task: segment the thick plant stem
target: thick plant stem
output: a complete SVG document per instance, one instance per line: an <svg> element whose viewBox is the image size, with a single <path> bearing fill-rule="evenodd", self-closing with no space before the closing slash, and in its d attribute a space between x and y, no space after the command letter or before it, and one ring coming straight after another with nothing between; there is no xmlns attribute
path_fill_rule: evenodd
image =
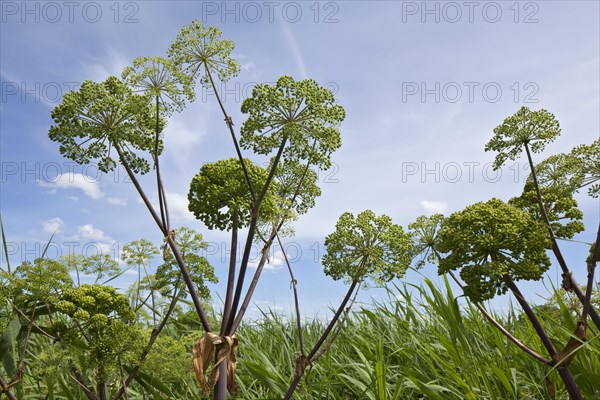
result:
<svg viewBox="0 0 600 400"><path fill-rule="evenodd" d="M515 296L535 330L547 351L553 360L557 354L557 352L555 348L534 312L512 279L509 275L505 275L504 279L508 287ZM558 366L557 370L572 400L584 400L570 372L567 367Z"/></svg>
<svg viewBox="0 0 600 400"><path fill-rule="evenodd" d="M231 311L233 293L235 282L235 270L237 259L238 224L238 217L237 213L234 213L232 222L231 249L231 253L229 267L225 301L221 329L221 334L225 334L226 325L230 317Z"/></svg>
<svg viewBox="0 0 600 400"><path fill-rule="evenodd" d="M261 265L260 262L250 287L247 292L246 296L242 305L240 308L237 316L231 316L234 320L232 325L228 332L230 334L234 334L242 320L254 291L257 282L262 270L262 265L265 265L263 260ZM292 207L299 193L310 166L310 159L306 165L298 184L290 201L290 208ZM269 243L269 246L282 227L285 222L285 218L282 218L273 230L269 240L264 240L265 244ZM275 171L276 166L278 162L277 159L279 158L285 144L285 140L281 146L270 174L271 178ZM262 197L267 192L263 189ZM313 149L316 142L313 142ZM243 259L242 264L243 266Z"/></svg>
<svg viewBox="0 0 600 400"><path fill-rule="evenodd" d="M6 394L9 400L17 400L16 396L15 395L10 389L7 383L0 377L0 387L2 388L2 392L0 392L0 394Z"/></svg>
<svg viewBox="0 0 600 400"><path fill-rule="evenodd" d="M357 285L358 285L358 281L353 281L346 294L343 300L329 324L307 357L309 364L311 359L316 355L320 348L323 344L334 327L349 300ZM297 372L285 395L284 400L288 400L292 397L294 392L302 377L303 371L297 371Z"/></svg>
<svg viewBox="0 0 600 400"><path fill-rule="evenodd" d="M219 377L216 384L214 388L214 400L227 400L227 364L228 362L227 358L219 365Z"/></svg>
<svg viewBox="0 0 600 400"><path fill-rule="evenodd" d="M504 275L504 280L508 287L515 296L517 300L523 309L526 315L532 324L533 327L540 339L550 355L551 356L555 356L557 352L554 346L550 340L545 330L542 326L535 313L518 288L508 273L507 275Z"/></svg>
<svg viewBox="0 0 600 400"><path fill-rule="evenodd" d="M555 255L566 279L569 279L570 286L583 305L586 301L586 297L580 288L568 267L561 252L552 228L544 205L542 196L531 154L528 143L524 144L537 197L538 202L542 216L549 232L552 244L552 250ZM600 329L600 316L594 308L595 307L589 306L589 314L597 329ZM596 250L600 252L600 248Z"/></svg>
<svg viewBox="0 0 600 400"><path fill-rule="evenodd" d="M211 332L210 326L200 302L195 286L190 276L184 260L179 252L174 240L166 229L157 213L147 197L135 175L131 169L124 156L122 150L118 144L114 143L114 146L118 153L120 159L135 187L149 211L153 217L159 228L164 234L168 244L171 249L180 269L198 315L201 320L204 330L208 332Z"/></svg>
<svg viewBox="0 0 600 400"><path fill-rule="evenodd" d="M530 356L535 359L545 364L549 363L550 361L538 353L528 347L518 339L514 336L491 315L480 303L473 303L476 307L493 326L497 329L505 336L514 344ZM452 271L448 271L450 275L462 290L464 286Z"/></svg>
<svg viewBox="0 0 600 400"><path fill-rule="evenodd" d="M230 333L232 324L236 314L241 295L243 284L252 246L253 241L257 226L257 215L252 215L247 235L246 241L240 265L240 269L236 284L229 317L225 322L225 332Z"/></svg>
<svg viewBox="0 0 600 400"><path fill-rule="evenodd" d="M234 331L233 327L236 317L244 283L245 274L247 269L254 236L256 232L260 211L261 202L266 194L275 173L277 167L282 156L287 141L287 137L284 137L276 155L269 174L263 188L254 205L253 213L248 231L247 238L241 262L239 276L237 280L236 288L231 310L231 315L227 324L226 332L229 334Z"/></svg>
<svg viewBox="0 0 600 400"><path fill-rule="evenodd" d="M226 326L231 310L232 299L235 281L235 269L237 258L238 214L234 213L232 222L231 251L225 302L222 321L220 330L220 334L224 336L225 332ZM228 368L227 370L228 359L226 358L219 366L219 377L214 389L214 400L225 400L227 397L227 388Z"/></svg>
<svg viewBox="0 0 600 400"><path fill-rule="evenodd" d="M99 399L102 400L107 400L106 389L106 383L104 382L100 382L98 386L99 395Z"/></svg>
<svg viewBox="0 0 600 400"><path fill-rule="evenodd" d="M268 253L274 236L273 234L271 237L263 247L262 251L262 255L255 272L244 299L235 318L230 330L228 331L228 335L234 334L241 323L242 320L249 305L254 292L268 257Z"/></svg>

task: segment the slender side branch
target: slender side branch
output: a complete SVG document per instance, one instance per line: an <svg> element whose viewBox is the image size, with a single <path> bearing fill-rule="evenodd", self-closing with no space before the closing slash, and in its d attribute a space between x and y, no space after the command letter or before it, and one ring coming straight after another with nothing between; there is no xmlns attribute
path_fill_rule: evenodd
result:
<svg viewBox="0 0 600 400"><path fill-rule="evenodd" d="M77 383L82 389L84 393L89 400L97 400L96 396L86 383L84 378L71 360L70 367L72 372ZM67 347L61 335L57 332L57 338L60 345L64 351ZM48 316L51 326L55 324L53 316L51 311L48 305L46 303L46 308L48 311Z"/></svg>
<svg viewBox="0 0 600 400"><path fill-rule="evenodd" d="M591 308L591 300L593 284L594 276L596 265L600 256L600 225L599 227L593 252L592 252L590 261L587 266L588 274L587 278L587 283L585 297L585 301L583 306L581 320L585 323Z"/></svg>
<svg viewBox="0 0 600 400"><path fill-rule="evenodd" d="M309 360L311 363L316 361L324 355L333 344L336 339L342 330L344 325L350 314L350 310L351 310L355 302L361 287L360 288L360 284L359 284L348 306L345 310L343 318L342 318L328 343L311 359Z"/></svg>
<svg viewBox="0 0 600 400"><path fill-rule="evenodd" d="M554 359L558 354L556 350L535 314L510 276L508 274L503 277L507 285L513 293L528 317L541 340L551 357ZM583 399L575 382L573 377L567 367L558 365L557 370L572 400L583 400Z"/></svg>
<svg viewBox="0 0 600 400"><path fill-rule="evenodd" d="M294 298L297 323L300 352L301 355L304 355L304 347L302 327L297 289L297 281L294 276L293 271L280 237L278 233L276 233L279 245L282 250L287 267L290 275Z"/></svg>
<svg viewBox="0 0 600 400"><path fill-rule="evenodd" d="M347 292L345 297L339 307L326 329L312 349L308 356L306 358L307 365L317 353L329 334L332 330L348 302L358 283L357 281L353 281ZM290 400L293 394L302 377L304 370L304 368L297 369L294 378L285 395L284 400Z"/></svg>
<svg viewBox="0 0 600 400"><path fill-rule="evenodd" d="M590 260L587 265L588 275L587 285L585 291L585 300L583 303L583 310L581 310L581 320L585 322L592 306L592 288L594 284L594 273L596 270L596 263L598 262L598 258L600 258L600 227L598 227L598 233L596 236L596 243L594 246L594 250L591 255Z"/></svg>
<svg viewBox="0 0 600 400"><path fill-rule="evenodd" d="M0 375L0 387L2 388L2 392L1 390L0 394L6 394L9 400L17 400L16 396L14 394L11 390L9 384L6 383Z"/></svg>
<svg viewBox="0 0 600 400"><path fill-rule="evenodd" d="M311 351L308 355L309 360L313 358L323 344L325 340L337 322L341 314L345 308L352 294L356 289L359 282L353 281L346 294L342 302L338 308L332 319L330 323L317 342Z"/></svg>
<svg viewBox="0 0 600 400"><path fill-rule="evenodd" d="M115 143L114 146L124 167L125 167L127 173L135 187L137 191L159 228L164 235L167 236L168 232L162 222L138 181L129 164L126 160L119 144Z"/></svg>
<svg viewBox="0 0 600 400"><path fill-rule="evenodd" d="M220 98L219 92L217 89L209 69L205 63L205 70L209 79L214 92L221 110L225 118L225 121L228 127L235 147L236 153L241 164L246 181L247 184L252 197L253 201L256 202L256 196L241 152L239 144L234 132L233 127L233 123L232 118L228 115Z"/></svg>
<svg viewBox="0 0 600 400"><path fill-rule="evenodd" d="M261 203L266 194L272 180L286 144L287 142L287 137L284 137L278 151L266 181L262 190L254 205L253 213L248 231L247 238L241 262L239 275L236 286L235 295L232 304L231 315L227 324L226 332L231 335L235 330L233 327L236 317L243 287L245 275L247 269L254 236L256 232Z"/></svg>
<svg viewBox="0 0 600 400"><path fill-rule="evenodd" d="M123 394L127 399L127 388L132 381L139 370L141 365L149 354L152 347L156 340L168 321L180 297L181 291L175 291L168 308L163 318L158 326L153 331L147 344L139 358L137 365L131 370L126 379L122 379L122 385L112 398L112 400L118 400ZM180 278L179 276L175 284L175 289L179 284Z"/></svg>
<svg viewBox="0 0 600 400"><path fill-rule="evenodd" d="M195 286L187 269L185 266L185 262L182 257L173 238L169 234L167 237L167 242L172 251L175 258L179 266L185 282L191 297L197 313L201 320L203 327L206 332L210 332L212 331L208 322L207 318L200 301L198 294L195 289Z"/></svg>
<svg viewBox="0 0 600 400"><path fill-rule="evenodd" d="M159 107L159 96L156 94L155 99L156 114L155 129L155 145L153 157L154 163L154 167L156 172L156 176L158 196L162 225L169 231L168 225L165 217L166 211L164 205L164 200L162 187L162 183L160 177L160 172L158 152L159 144L159 124L160 120Z"/></svg>
<svg viewBox="0 0 600 400"><path fill-rule="evenodd" d="M210 332L211 330L193 282L190 277L189 272L173 238L162 224L160 219L146 195L126 160L119 145L115 143L114 146L118 153L119 157L138 192L159 227L165 236L168 244L170 247L181 271L185 282L196 309L196 311L201 320L204 330Z"/></svg>
<svg viewBox="0 0 600 400"><path fill-rule="evenodd" d="M477 308L491 324L495 327L512 342L526 353L535 359L547 365L550 361L532 349L527 346L514 336L491 315L479 302L473 303ZM465 287L451 270L449 274L462 290Z"/></svg>

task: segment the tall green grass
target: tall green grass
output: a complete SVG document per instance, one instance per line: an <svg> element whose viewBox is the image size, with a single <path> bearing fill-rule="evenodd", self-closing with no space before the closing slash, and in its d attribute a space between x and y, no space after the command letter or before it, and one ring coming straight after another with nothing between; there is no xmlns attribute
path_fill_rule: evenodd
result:
<svg viewBox="0 0 600 400"><path fill-rule="evenodd" d="M442 289L435 287L431 281L425 280L424 286L401 286L388 289L389 299L358 310L349 321L343 332L326 355L315 364L296 392L296 399L367 399L380 400L403 399L478 399L520 399L547 399L546 374L557 387L557 398L568 398L556 373L523 353L486 321L474 306L468 305L460 307L448 284ZM281 398L294 369L294 351L297 347L293 322L285 322L271 315L258 326L244 328L239 335L243 353L238 375L243 391L242 398ZM600 399L600 343L597 335L574 360L570 367L586 399ZM496 317L507 325L515 335L539 352L544 353L534 331L520 314L511 309L506 315ZM553 315L544 315L546 324L560 349L565 344L574 321L565 319L566 315L562 314L565 318L553 319ZM306 341L314 341L325 326L315 321L306 328Z"/></svg>
<svg viewBox="0 0 600 400"><path fill-rule="evenodd" d="M548 399L546 384L547 374L557 388L557 399L568 398L556 373L523 353L487 322L473 305L458 303L447 282L441 289L428 280L424 280L423 286L403 285L388 287L388 300L361 306L349 318L340 336L325 355L307 371L294 396L298 400L323 399L392 400L428 399L455 400L474 399L506 400ZM240 399L282 399L294 373L298 344L295 322L267 310L261 319L242 326L238 333L239 343L237 377ZM178 399L211 398L200 394L191 365L190 346L200 333L192 330L193 326L176 319L164 331L128 394L130 399ZM73 383L66 368L51 368L52 360L51 345L38 336L30 349L21 387L24 399L84 399L83 395ZM591 330L589 340L571 364L571 369L585 399L600 399L600 340L597 332ZM566 343L576 319L561 303L541 316L559 350ZM517 310L511 309L502 315L496 315L517 337L543 355L543 350L532 328ZM312 320L304 325L305 344L308 348L316 341L326 325L326 321ZM45 377L40 373L48 369Z"/></svg>

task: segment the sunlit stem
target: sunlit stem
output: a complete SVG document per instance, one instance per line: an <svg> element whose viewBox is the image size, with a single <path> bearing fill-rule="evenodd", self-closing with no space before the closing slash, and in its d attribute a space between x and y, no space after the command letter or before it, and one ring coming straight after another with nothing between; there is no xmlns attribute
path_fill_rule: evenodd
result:
<svg viewBox="0 0 600 400"><path fill-rule="evenodd" d="M528 143L526 142L524 145L530 167L538 202L542 216L547 227L552 241L552 249L562 270L565 277L570 280L570 286L582 304L586 304L586 295L584 295L568 267L563 257L559 247L545 208L540 188ZM598 329L600 329L600 316L591 304L589 307L589 314L592 320Z"/></svg>

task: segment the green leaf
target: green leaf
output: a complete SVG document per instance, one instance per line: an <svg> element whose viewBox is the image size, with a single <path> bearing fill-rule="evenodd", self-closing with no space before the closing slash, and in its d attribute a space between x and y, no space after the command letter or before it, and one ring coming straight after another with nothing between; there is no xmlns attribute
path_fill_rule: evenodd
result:
<svg viewBox="0 0 600 400"><path fill-rule="evenodd" d="M19 317L17 316L13 318L0 338L0 359L2 359L4 368L8 375L8 376L12 378L16 372L17 366L17 361L18 357L15 358L16 349L18 345L17 338L21 329L21 323Z"/></svg>

